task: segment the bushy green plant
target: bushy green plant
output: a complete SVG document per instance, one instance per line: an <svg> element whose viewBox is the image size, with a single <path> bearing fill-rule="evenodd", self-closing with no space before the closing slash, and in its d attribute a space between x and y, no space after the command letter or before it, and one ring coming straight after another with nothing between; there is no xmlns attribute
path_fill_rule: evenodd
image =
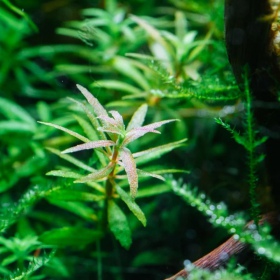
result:
<svg viewBox="0 0 280 280"><path fill-rule="evenodd" d="M165 179L159 174L165 174L171 172L180 172L180 170L164 169L156 171L150 172L137 169L136 165L146 164L148 162L181 145L184 141L175 142L138 152L133 154L127 145L148 133L160 133L156 129L163 125L177 120L170 120L162 121L147 125L143 125L147 111L147 105L143 104L133 115L126 128L122 117L118 112L113 110L108 113L104 107L84 88L78 85L79 89L85 97L91 106L93 113L84 105L76 101L86 114L93 128L92 129L87 121L77 116L77 120L87 135L87 137L70 130L64 127L49 123L41 123L62 130L85 143L63 150L62 154L71 153L86 150L94 149L99 162L95 164L97 169L85 164L69 156L63 158L85 171L91 172L85 176L73 170L54 170L49 172L48 175L58 176L66 178L75 178L74 183L85 183L90 187L96 190L96 194L87 193L89 197L96 201L105 201L104 209L106 216L102 218L109 222L109 227L116 237L124 247L129 248L132 241L129 227L125 215L116 203L114 198L119 197L123 200L128 207L144 226L146 225L146 219L144 214L134 200L137 195L139 177L145 177L150 176L161 180ZM127 185L118 180L125 178L128 182L130 193L130 197L119 185ZM73 190L72 198L80 199L81 193ZM67 189L68 197L71 191ZM85 192L81 194L86 196Z"/></svg>

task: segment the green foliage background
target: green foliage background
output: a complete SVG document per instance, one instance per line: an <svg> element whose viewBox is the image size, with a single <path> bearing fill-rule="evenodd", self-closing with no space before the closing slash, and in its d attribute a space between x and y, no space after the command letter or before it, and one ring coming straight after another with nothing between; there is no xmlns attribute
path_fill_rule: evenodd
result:
<svg viewBox="0 0 280 280"><path fill-rule="evenodd" d="M227 58L223 37L223 0L117 1L62 0L50 1L16 1L0 0L0 200L1 206L0 279L163 279L183 268L186 259L194 261L220 244L230 234L234 233L245 242L250 243L255 253L254 261L242 263L247 269L239 267L239 260L232 260L227 268L214 274L206 271L193 271L193 279L268 279L279 272L279 246L271 235L268 226L256 232L243 232L243 227L250 218L257 219L257 214L266 210L270 200L264 179L261 146L265 139L258 135L251 113L249 91L243 97L235 83ZM72 183L74 179L46 176L53 169L72 170L71 163L79 160L79 171L85 175L86 166L95 166L100 158L94 152L84 151L70 158L58 152L80 143L72 136L38 122L52 123L81 134L94 135L94 130L85 121L85 115L68 97L83 102L83 97L76 88L76 83L85 86L108 111L113 110L120 112L126 125L134 113L143 103L149 105L145 124L171 119L181 120L161 129L161 135L150 134L128 147L135 152L188 138L187 144L159 157L150 162L142 161L144 169L150 172L169 169L186 171L166 177L165 182L144 177L140 180L136 201L147 220L147 226L143 227L124 203L111 206L117 214L109 217L118 225L126 223L132 233L132 244L128 250L122 247L103 222L103 205L94 188ZM128 184L124 182L119 193L123 190L129 195ZM116 226L113 231L124 230Z"/></svg>

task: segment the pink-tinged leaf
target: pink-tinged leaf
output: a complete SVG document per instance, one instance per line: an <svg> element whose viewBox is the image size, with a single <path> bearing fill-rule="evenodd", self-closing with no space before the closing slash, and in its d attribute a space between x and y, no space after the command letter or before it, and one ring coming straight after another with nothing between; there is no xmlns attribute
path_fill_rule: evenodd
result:
<svg viewBox="0 0 280 280"><path fill-rule="evenodd" d="M105 115L101 115L96 118L100 119L102 122L104 127L114 127L114 128L118 127L118 123L115 119Z"/></svg>
<svg viewBox="0 0 280 280"><path fill-rule="evenodd" d="M133 141L141 137L150 132L155 133L161 133L155 129L165 124L175 121L177 121L177 119L170 119L172 120L167 120L154 123L141 127L135 128L130 131L126 134L125 141L124 139L123 144L124 146Z"/></svg>
<svg viewBox="0 0 280 280"><path fill-rule="evenodd" d="M70 98L69 99L73 102L75 102L78 106L82 108L82 109L86 114L94 128L97 130L100 125L100 124L97 119L84 104L74 99ZM99 132L99 138L103 140L107 139L106 138L104 134L105 133Z"/></svg>
<svg viewBox="0 0 280 280"><path fill-rule="evenodd" d="M75 181L75 183L83 183L91 181L95 181L103 179L108 176L113 169L115 165L113 164L109 164L109 165L99 170L81 178L80 179Z"/></svg>
<svg viewBox="0 0 280 280"><path fill-rule="evenodd" d="M45 125L50 126L63 131L82 141L83 142L90 142L90 139L87 138L73 131L59 125L58 125L51 123L37 121L40 123Z"/></svg>
<svg viewBox="0 0 280 280"><path fill-rule="evenodd" d="M123 133L121 132L120 131L120 130L113 127L109 127L103 128L105 127L99 127L98 130L99 131L110 133L115 134L121 135L122 137Z"/></svg>
<svg viewBox="0 0 280 280"><path fill-rule="evenodd" d="M78 145L71 148L67 149L61 152L64 153L70 153L79 151L84 150L97 148L102 147L114 146L115 144L116 143L110 140L96 140L98 141L93 141Z"/></svg>
<svg viewBox="0 0 280 280"><path fill-rule="evenodd" d="M128 178L128 182L130 186L130 193L132 198L135 198L137 193L138 185L138 177L136 168L136 164L134 159L129 149L125 148L120 149L120 154L121 164L124 168Z"/></svg>
<svg viewBox="0 0 280 280"><path fill-rule="evenodd" d="M106 110L105 109L100 103L87 89L82 86L77 84L77 87L87 100L92 107L94 111L97 116L102 115L108 115Z"/></svg>
<svg viewBox="0 0 280 280"><path fill-rule="evenodd" d="M116 111L114 110L110 111L109 111L113 117L116 121L117 122L117 126L123 129L124 129L124 124L122 116Z"/></svg>
<svg viewBox="0 0 280 280"><path fill-rule="evenodd" d="M129 132L131 130L135 128L141 127L144 122L146 115L148 107L147 104L143 104L136 110L131 119L127 127L127 131Z"/></svg>

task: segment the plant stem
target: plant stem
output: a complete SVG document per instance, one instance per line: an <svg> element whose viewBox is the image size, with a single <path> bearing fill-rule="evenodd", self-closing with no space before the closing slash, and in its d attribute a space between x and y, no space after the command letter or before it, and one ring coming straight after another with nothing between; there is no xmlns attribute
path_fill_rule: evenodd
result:
<svg viewBox="0 0 280 280"><path fill-rule="evenodd" d="M246 119L247 137L248 141L247 152L248 150L249 170L249 188L251 207L251 213L252 217L257 227L259 224L259 216L260 212L259 207L257 200L257 195L256 190L257 186L256 181L257 181L256 172L255 167L256 169L255 147L254 142L255 144L255 135L253 119L252 105L252 101L249 88L248 80L246 77L245 82L245 99Z"/></svg>

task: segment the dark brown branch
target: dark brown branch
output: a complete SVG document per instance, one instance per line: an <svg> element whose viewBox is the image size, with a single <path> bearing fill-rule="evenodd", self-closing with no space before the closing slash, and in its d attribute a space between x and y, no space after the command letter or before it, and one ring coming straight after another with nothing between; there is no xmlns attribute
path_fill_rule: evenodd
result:
<svg viewBox="0 0 280 280"><path fill-rule="evenodd" d="M248 244L243 243L231 237L221 245L206 255L202 257L192 264L196 267L203 268L211 270L215 270L222 266L227 262L230 257L239 255L242 252L247 248L248 248ZM262 216L259 223L261 226L265 221L272 225L278 224L278 214L274 213L269 213ZM176 274L169 278L164 279L167 280L175 280L179 277L182 277L183 279L187 279L188 273L186 269L183 269ZM254 222L250 221L245 228L246 228Z"/></svg>

